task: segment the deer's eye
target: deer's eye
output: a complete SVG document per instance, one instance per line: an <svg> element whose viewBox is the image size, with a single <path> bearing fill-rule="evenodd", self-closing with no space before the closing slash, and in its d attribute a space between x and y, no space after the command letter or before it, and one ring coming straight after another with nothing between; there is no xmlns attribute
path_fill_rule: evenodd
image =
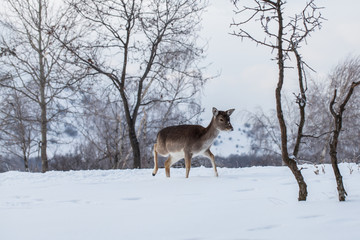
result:
<svg viewBox="0 0 360 240"><path fill-rule="evenodd" d="M221 118L220 117L220 122L223 122L225 120Z"/></svg>

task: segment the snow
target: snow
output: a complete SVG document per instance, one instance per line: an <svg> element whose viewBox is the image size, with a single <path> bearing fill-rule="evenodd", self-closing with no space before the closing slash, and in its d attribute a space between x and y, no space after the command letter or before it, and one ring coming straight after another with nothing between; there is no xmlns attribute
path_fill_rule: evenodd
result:
<svg viewBox="0 0 360 240"><path fill-rule="evenodd" d="M349 195L346 202L338 202L336 185L331 166L325 164L325 173L315 174L316 168L311 165L304 165L303 174L308 186L309 196L306 202L297 202L297 185L288 167L259 167L232 169L218 168L219 178L214 177L212 168L191 168L190 177L185 179L185 169L171 169L171 178L165 178L164 169L160 169L155 177L151 176L152 169L129 170L50 172L44 174L38 173L8 172L0 174L0 232L2 240L23 239L30 240L34 239L68 240L75 239L98 240L117 239L195 240L275 239L359 239L358 227L360 223L360 172L356 164L340 164L346 189ZM354 170L350 175L350 169Z"/></svg>

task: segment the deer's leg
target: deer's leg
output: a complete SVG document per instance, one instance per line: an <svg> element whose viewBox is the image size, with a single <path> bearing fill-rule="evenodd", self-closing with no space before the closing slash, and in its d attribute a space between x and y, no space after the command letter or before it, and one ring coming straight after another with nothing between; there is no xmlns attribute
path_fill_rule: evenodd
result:
<svg viewBox="0 0 360 240"><path fill-rule="evenodd" d="M207 151L205 151L204 155L208 158L209 158L213 167L215 174L216 177L218 177L218 174L215 162L215 158L213 154L211 152L209 148Z"/></svg>
<svg viewBox="0 0 360 240"><path fill-rule="evenodd" d="M167 160L166 159L164 166L165 164L165 168L166 176L169 177L170 177L170 167L184 157L183 154L170 154Z"/></svg>
<svg viewBox="0 0 360 240"><path fill-rule="evenodd" d="M166 160L164 164L165 168L166 177L170 177L170 168L172 164L172 157L170 154L167 160Z"/></svg>
<svg viewBox="0 0 360 240"><path fill-rule="evenodd" d="M158 170L158 155L156 150L157 144L154 144L154 148L153 152L154 158L154 169L152 175L155 176Z"/></svg>
<svg viewBox="0 0 360 240"><path fill-rule="evenodd" d="M186 178L188 178L190 170L191 165L191 161L192 155L189 153L185 153L185 162L186 174Z"/></svg>

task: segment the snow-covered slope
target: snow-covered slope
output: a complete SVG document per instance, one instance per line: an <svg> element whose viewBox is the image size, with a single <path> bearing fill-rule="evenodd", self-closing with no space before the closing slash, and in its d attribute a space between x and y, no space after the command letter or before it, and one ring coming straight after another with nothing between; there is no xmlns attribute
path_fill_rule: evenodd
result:
<svg viewBox="0 0 360 240"><path fill-rule="evenodd" d="M338 202L335 182L331 167L326 164L324 173L315 176L313 166L307 165L302 171L308 186L309 196L307 202L297 202L297 184L287 167L258 167L235 169L219 168L219 178L214 178L212 168L191 168L189 179L185 179L185 169L171 169L171 179L166 178L162 168L156 177L151 176L151 169L136 170L86 171L35 173L9 172L0 174L0 234L2 240L49 240L69 240L73 239L90 240L118 239L123 240L140 239L172 240L251 239L359 239L360 213L360 173L356 165L341 164L341 168L344 178L345 186L349 195L347 201L343 203ZM355 171L350 174L349 165Z"/></svg>

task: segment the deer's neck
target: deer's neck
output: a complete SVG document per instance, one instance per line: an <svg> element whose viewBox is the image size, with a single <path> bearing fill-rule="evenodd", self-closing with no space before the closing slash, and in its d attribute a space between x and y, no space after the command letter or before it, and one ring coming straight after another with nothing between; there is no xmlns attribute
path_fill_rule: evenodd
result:
<svg viewBox="0 0 360 240"><path fill-rule="evenodd" d="M215 126L214 122L215 122L214 118L212 118L212 120L208 126L209 127L205 128L205 132L203 136L203 140L207 142L211 141L209 142L213 143L212 142L218 135L220 131L221 130L218 130Z"/></svg>

